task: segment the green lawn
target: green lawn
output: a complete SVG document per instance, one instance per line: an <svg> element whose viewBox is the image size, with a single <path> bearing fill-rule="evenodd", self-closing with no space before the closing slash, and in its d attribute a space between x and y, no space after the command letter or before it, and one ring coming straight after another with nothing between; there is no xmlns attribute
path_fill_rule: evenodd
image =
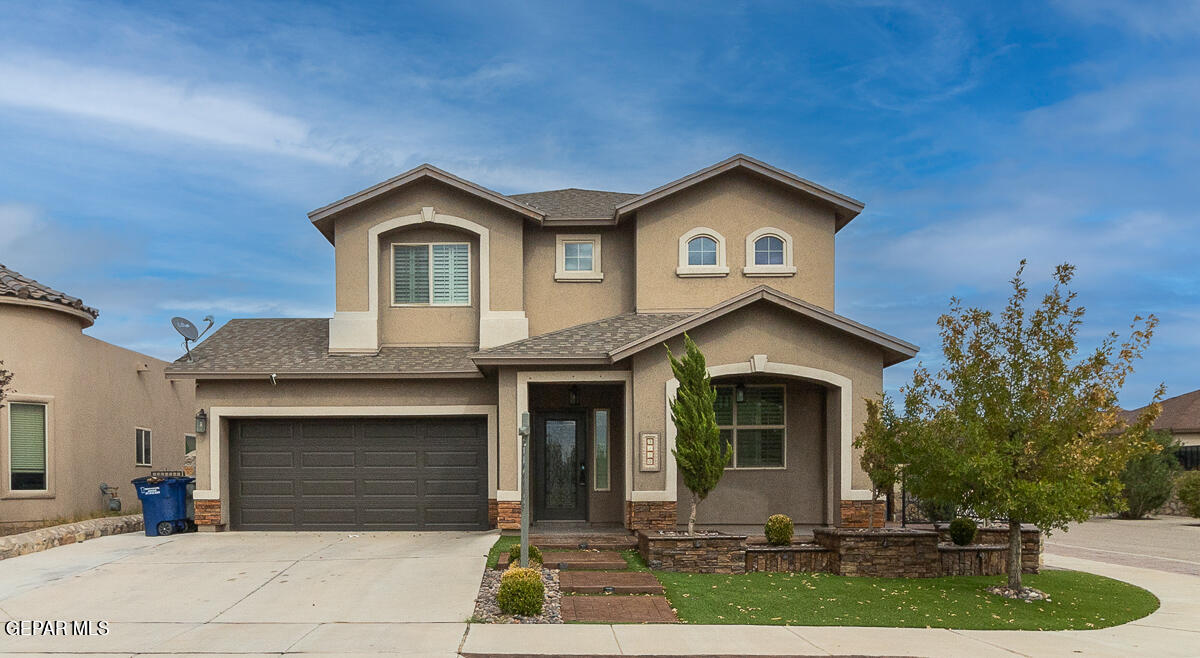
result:
<svg viewBox="0 0 1200 658"><path fill-rule="evenodd" d="M487 568L492 569L496 567L500 555L508 552L512 546L520 543L520 536L500 536L490 550L487 561Z"/></svg>
<svg viewBox="0 0 1200 658"><path fill-rule="evenodd" d="M1143 617L1158 609L1158 599L1141 588L1100 576L1074 571L1050 571L1024 577L1025 584L1049 593L1052 601L1028 603L1008 600L982 591L984 587L1002 582L1004 577L950 577L927 579L844 577L825 574L754 573L742 575L690 574L654 572L666 589L667 597L684 623L703 624L827 625L1046 630L1105 628Z"/></svg>

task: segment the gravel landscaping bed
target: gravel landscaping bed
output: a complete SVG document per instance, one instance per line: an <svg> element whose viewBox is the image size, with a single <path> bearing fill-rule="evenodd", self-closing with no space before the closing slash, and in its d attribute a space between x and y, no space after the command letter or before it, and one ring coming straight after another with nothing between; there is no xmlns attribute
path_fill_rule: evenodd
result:
<svg viewBox="0 0 1200 658"><path fill-rule="evenodd" d="M554 624L562 624L561 601L562 596L559 585L559 570L544 568L541 570L543 583L545 587L545 599L542 614L535 617L512 615L501 612L496 601L496 596L499 589L501 576L505 572L495 569L485 569L475 604L474 621L482 623Z"/></svg>

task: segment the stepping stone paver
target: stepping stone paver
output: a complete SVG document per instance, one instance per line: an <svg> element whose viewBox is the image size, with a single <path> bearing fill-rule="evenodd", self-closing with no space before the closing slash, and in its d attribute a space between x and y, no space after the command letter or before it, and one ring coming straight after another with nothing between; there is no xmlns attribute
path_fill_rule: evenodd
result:
<svg viewBox="0 0 1200 658"><path fill-rule="evenodd" d="M603 594L605 587L613 587L612 594L664 594L664 589L660 582L651 573L624 571L615 572L603 571L562 571L559 577L561 591L568 593L591 594Z"/></svg>
<svg viewBox="0 0 1200 658"><path fill-rule="evenodd" d="M576 621L618 623L677 623L678 619L664 596L595 596L577 595L563 597L561 605L562 618L564 622Z"/></svg>
<svg viewBox="0 0 1200 658"><path fill-rule="evenodd" d="M566 563L567 570L623 570L628 566L623 557L616 551L551 551L543 551L543 564L550 568L558 568L559 563ZM497 566L500 570L508 567L508 554L500 554Z"/></svg>

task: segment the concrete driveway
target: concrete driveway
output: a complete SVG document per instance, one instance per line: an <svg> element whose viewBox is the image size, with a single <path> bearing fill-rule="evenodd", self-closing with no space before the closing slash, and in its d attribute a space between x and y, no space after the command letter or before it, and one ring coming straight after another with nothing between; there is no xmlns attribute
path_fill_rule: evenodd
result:
<svg viewBox="0 0 1200 658"><path fill-rule="evenodd" d="M109 621L107 636L0 636L0 652L107 652L128 655L193 652L242 654L292 652L387 655L455 655L466 631L487 552L497 535L483 532L279 533L235 532L152 538L139 534L111 536L0 562L0 620Z"/></svg>
<svg viewBox="0 0 1200 658"><path fill-rule="evenodd" d="M1200 576L1200 519L1185 517L1162 516L1148 519L1126 520L1111 518L1096 518L1084 523L1071 525L1067 532L1053 532L1045 541L1045 553L1195 576Z"/></svg>

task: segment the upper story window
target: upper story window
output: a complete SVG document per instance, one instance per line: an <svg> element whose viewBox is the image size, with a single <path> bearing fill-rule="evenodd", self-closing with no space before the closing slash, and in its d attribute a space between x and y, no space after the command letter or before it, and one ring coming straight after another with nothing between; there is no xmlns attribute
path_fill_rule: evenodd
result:
<svg viewBox="0 0 1200 658"><path fill-rule="evenodd" d="M599 282L603 280L603 274L601 270L601 236L597 234L585 235L558 235L556 239L556 258L555 279L559 281L578 282Z"/></svg>
<svg viewBox="0 0 1200 658"><path fill-rule="evenodd" d="M748 235L746 241L746 264L742 272L747 276L792 276L797 271L793 264L793 244L790 235L779 229L771 227L765 227Z"/></svg>
<svg viewBox="0 0 1200 658"><path fill-rule="evenodd" d="M14 491L43 491L48 489L47 480L47 405L12 402L8 404L9 418L9 431L10 489Z"/></svg>
<svg viewBox="0 0 1200 658"><path fill-rule="evenodd" d="M393 305L424 305L463 306L470 305L470 243L430 243L426 244L393 244Z"/></svg>
<svg viewBox="0 0 1200 658"><path fill-rule="evenodd" d="M688 243L688 265L695 266L713 266L717 265L717 244L715 240L710 237L701 235L693 238Z"/></svg>
<svg viewBox="0 0 1200 658"><path fill-rule="evenodd" d="M679 247L677 275L683 277L701 277L724 276L728 274L725 255L725 242L722 234L705 227L696 227L679 238Z"/></svg>

